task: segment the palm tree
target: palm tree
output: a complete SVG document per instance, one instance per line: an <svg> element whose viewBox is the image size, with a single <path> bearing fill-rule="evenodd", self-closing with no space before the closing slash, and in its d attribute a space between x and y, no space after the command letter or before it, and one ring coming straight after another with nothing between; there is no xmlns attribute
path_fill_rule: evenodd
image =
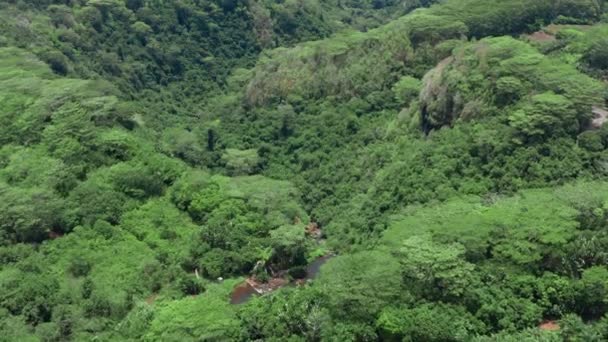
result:
<svg viewBox="0 0 608 342"><path fill-rule="evenodd" d="M258 247L257 250L259 259L256 264L253 270L253 273L257 272L261 266L263 269L269 268L268 262L272 257L274 253L274 248L269 246L269 247L264 248ZM272 269L270 269L271 271L272 273Z"/></svg>

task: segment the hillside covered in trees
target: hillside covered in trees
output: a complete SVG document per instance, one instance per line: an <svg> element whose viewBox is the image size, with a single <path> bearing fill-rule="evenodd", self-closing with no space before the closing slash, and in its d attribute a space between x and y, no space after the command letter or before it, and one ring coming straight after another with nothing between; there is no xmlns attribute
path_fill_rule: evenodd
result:
<svg viewBox="0 0 608 342"><path fill-rule="evenodd" d="M607 341L608 335L608 0L63 0L0 0L0 341Z"/></svg>

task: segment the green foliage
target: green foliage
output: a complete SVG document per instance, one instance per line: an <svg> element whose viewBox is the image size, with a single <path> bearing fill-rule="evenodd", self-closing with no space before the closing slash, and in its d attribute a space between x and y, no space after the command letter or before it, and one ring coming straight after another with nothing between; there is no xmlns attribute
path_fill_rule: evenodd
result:
<svg viewBox="0 0 608 342"><path fill-rule="evenodd" d="M210 288L208 294L192 298L187 298L173 302L159 309L151 323L148 333L144 336L144 340L160 340L158 339L177 341L220 340L236 340L242 337L242 329L234 311L230 306L227 299L229 292L236 282L232 281Z"/></svg>
<svg viewBox="0 0 608 342"><path fill-rule="evenodd" d="M178 128L164 130L163 137L163 150L168 154L179 158L187 162L194 164L201 163L204 159L204 152L198 138L194 133Z"/></svg>
<svg viewBox="0 0 608 342"><path fill-rule="evenodd" d="M453 0L431 9L434 14L445 16L453 20L458 20L463 22L468 26L470 33L473 37L480 37L506 35L527 30L531 24L532 25L539 21L550 21L554 13L554 2L546 0L537 1L521 0L513 0L491 3L481 0L467 0L463 1Z"/></svg>
<svg viewBox="0 0 608 342"><path fill-rule="evenodd" d="M588 48L583 57L583 60L588 63L591 67L601 69L608 69L608 62L606 62L608 59L608 40L604 39L599 41L594 42L592 46Z"/></svg>
<svg viewBox="0 0 608 342"><path fill-rule="evenodd" d="M571 56L575 63L579 63L583 69L592 75L602 76L606 67L605 61L606 45L605 37L608 30L608 26L604 24L599 24L589 27L581 26L583 27L574 26L574 28L564 27L557 32L557 37L561 39L562 44L562 48L559 52L563 54L567 54Z"/></svg>
<svg viewBox="0 0 608 342"><path fill-rule="evenodd" d="M0 188L0 227L2 245L18 242L40 242L46 239L50 230L56 230L60 232L65 230L65 226L62 220L63 201L51 192L44 189L28 189L8 187L2 184Z"/></svg>
<svg viewBox="0 0 608 342"><path fill-rule="evenodd" d="M599 266L595 266L585 270L582 275L580 282L581 293L583 294L579 303L583 317L602 317L608 310L606 303L606 297L608 294L608 271L605 267Z"/></svg>
<svg viewBox="0 0 608 342"><path fill-rule="evenodd" d="M532 97L530 103L520 110L513 113L509 118L510 125L528 137L542 136L551 133L551 134L565 130L577 129L576 113L573 107L573 103L563 96L552 93L544 93Z"/></svg>
<svg viewBox="0 0 608 342"><path fill-rule="evenodd" d="M423 119L422 124L433 128L452 123L457 119L466 119L477 118L496 106L511 105L520 109L511 115L511 121L515 128L527 135L539 135L544 133L533 129L534 126L546 128L557 136L578 131L577 123L583 124L590 119L591 105L601 103L602 86L596 81L578 72L575 68L555 61L543 56L528 45L509 38L493 38L484 40L455 53L453 59L445 60L425 76L421 100ZM565 132L555 126L557 122L564 125ZM566 78L570 80L567 84L559 81ZM533 95L526 98L521 98L522 94ZM540 94L544 92L553 92L557 94Z"/></svg>
<svg viewBox="0 0 608 342"><path fill-rule="evenodd" d="M522 342L520 341L529 342L552 342L563 341L559 333L550 331L546 331L536 328L531 328L515 333L504 332L490 336L478 336L471 341L480 342L504 341L513 342Z"/></svg>
<svg viewBox="0 0 608 342"><path fill-rule="evenodd" d="M421 89L421 82L417 79L410 76L404 76L393 86L393 90L396 98L402 106L408 105L411 101L418 97Z"/></svg>
<svg viewBox="0 0 608 342"><path fill-rule="evenodd" d="M542 29L558 38L543 45L513 38L551 23L590 24L601 19L604 4L595 0L540 1L410 0L249 0L154 1L128 0L58 1L7 1L0 9L0 337L10 341L161 340L374 341L607 340L608 189L604 179L608 172L608 126L589 130L593 107L605 108L605 25L551 25ZM230 291L247 276L278 282L273 277L311 278L238 306L230 304ZM555 320L562 329L550 333L537 328L544 320ZM318 276L309 272L324 262Z"/></svg>
<svg viewBox="0 0 608 342"><path fill-rule="evenodd" d="M501 105L507 105L512 103L518 100L524 93L524 86L522 82L517 78L512 76L504 76L497 80L496 85L496 92L497 102Z"/></svg>
<svg viewBox="0 0 608 342"><path fill-rule="evenodd" d="M307 217L295 199L297 192L289 183L267 179L259 176L231 178L194 173L185 175L176 183L172 193L173 202L179 207L186 210L197 223L203 224L199 232L198 246L192 246L190 263L192 268L200 268L203 273L211 278L251 271L258 260L259 250L269 247L273 247L272 264L283 267L304 262L306 243L303 238L304 226L297 222L307 222Z"/></svg>
<svg viewBox="0 0 608 342"><path fill-rule="evenodd" d="M593 21L598 19L602 12L602 1L598 0L570 0L566 1L562 1L558 2L556 10L559 13L568 17L583 20Z"/></svg>
<svg viewBox="0 0 608 342"><path fill-rule="evenodd" d="M323 292L313 288L308 287L300 289L282 289L265 299L254 299L236 312L243 325L249 337L270 340L292 340L296 341L304 339L312 340L321 338L331 327L330 316L324 307L327 298Z"/></svg>
<svg viewBox="0 0 608 342"><path fill-rule="evenodd" d="M121 227L135 236L138 240L142 241L155 250L158 259L167 264L182 264L187 258L188 254L188 246L192 245L198 229L186 214L180 211L168 201L163 199L149 201L137 209L124 214L121 219Z"/></svg>
<svg viewBox="0 0 608 342"><path fill-rule="evenodd" d="M244 151L233 149L227 149L222 157L222 161L226 163L226 168L230 174L235 176L253 174L257 168L260 162L257 150L253 149L245 150Z"/></svg>
<svg viewBox="0 0 608 342"><path fill-rule="evenodd" d="M253 105L286 100L289 93L298 93L305 97L318 98L325 96L361 96L386 85L387 78L394 69L400 67L408 54L409 44L407 36L403 35L400 27L394 25L364 33L341 34L330 39L302 44L290 50L279 49L271 51L269 57L264 58L258 63L254 76L247 87L246 100ZM368 72L372 67L377 71L373 74Z"/></svg>
<svg viewBox="0 0 608 342"><path fill-rule="evenodd" d="M328 297L328 305L333 315L340 316L347 320L365 320L375 316L386 306L400 299L408 299L407 289L402 287L400 268L399 262L389 254L379 251L372 251L343 256L332 259L323 268L316 284Z"/></svg>
<svg viewBox="0 0 608 342"><path fill-rule="evenodd" d="M463 341L470 340L471 337L484 332L484 328L483 324L470 314L460 307L443 304L426 304L410 309L390 307L384 310L377 321L383 338L389 340L418 341L422 340L433 341Z"/></svg>
<svg viewBox="0 0 608 342"><path fill-rule="evenodd" d="M15 327L14 336L24 336L17 322L21 319L36 330L36 334L45 339L88 339L90 333L106 334L107 326L125 319L117 334L139 338L144 335L143 328L154 332L157 325L148 314L138 317L136 303L162 292L174 298L206 292L206 282L193 273L214 276L248 272L258 259L258 246L270 246L269 263L285 267L304 263L309 246L304 236L304 224L308 222L307 214L299 207L297 190L287 182L269 180L263 177L232 178L196 173L182 162L159 153L155 144L148 141L152 135L135 115L135 108L114 96L117 92L107 83L54 77L50 71L22 50L2 49L0 66L4 70L0 95L5 99L0 115L7 124L0 156L1 200L0 231L3 260L9 263L0 271L3 290L0 307L8 312L6 321ZM248 154L225 161L238 173L252 172ZM26 252L13 247L17 243L42 243L36 251ZM110 3L100 2L95 5L106 15L118 9ZM201 156L191 155L194 163L202 160ZM233 228L225 223L234 219ZM257 236L254 244L248 237ZM178 329L171 335L177 338ZM226 325L218 325L218 332Z"/></svg>
<svg viewBox="0 0 608 342"><path fill-rule="evenodd" d="M448 201L438 213L435 209L424 209L406 217L402 221L396 220L385 234L383 239L388 244L398 247L398 242L414 234L432 233L445 242L459 241L467 248L467 254L472 258L484 258L491 255L503 263L509 260L517 264L528 264L545 260L556 246L563 246L576 236L576 230L580 227L578 207L570 204L571 200L589 198L594 193L600 195L604 185L597 185L598 189L590 194L579 193L575 194L567 194L571 187L554 192L529 190L514 198L504 199L486 206L480 198ZM588 189L592 187L581 183L581 189Z"/></svg>
<svg viewBox="0 0 608 342"><path fill-rule="evenodd" d="M429 236L414 236L404 241L403 246L399 249L400 259L404 281L411 286L410 290L419 297L426 297L431 299L457 297L461 296L471 284L474 266L464 261L463 257L465 252L464 247L458 244L443 246L432 243Z"/></svg>

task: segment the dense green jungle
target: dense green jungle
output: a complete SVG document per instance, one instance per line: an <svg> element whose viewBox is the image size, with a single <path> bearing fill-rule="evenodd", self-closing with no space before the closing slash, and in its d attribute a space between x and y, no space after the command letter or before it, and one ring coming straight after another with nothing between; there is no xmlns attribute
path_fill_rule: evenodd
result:
<svg viewBox="0 0 608 342"><path fill-rule="evenodd" d="M608 0L0 0L0 341L514 341L608 341L608 123Z"/></svg>

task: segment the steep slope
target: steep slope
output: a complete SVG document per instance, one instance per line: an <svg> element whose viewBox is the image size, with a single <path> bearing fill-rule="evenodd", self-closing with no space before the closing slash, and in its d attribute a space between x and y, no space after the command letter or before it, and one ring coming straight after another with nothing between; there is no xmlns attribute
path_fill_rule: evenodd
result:
<svg viewBox="0 0 608 342"><path fill-rule="evenodd" d="M593 127L593 111L607 106L605 25L593 23L604 18L605 2L597 0L533 0L356 1L262 0L230 1L50 0L0 3L0 339L15 341L123 340L338 341L410 340L433 341L608 340L607 200L608 125ZM246 277L260 283L279 277L296 282L238 306L230 304L230 293ZM319 276L301 282L307 263L322 255ZM537 43L524 35L543 28L555 39Z"/></svg>
<svg viewBox="0 0 608 342"><path fill-rule="evenodd" d="M553 2L536 2L527 7L523 1L504 2L491 8L484 1L465 1L458 10L447 10L457 5L449 1L430 8L418 10L377 29L362 33L344 34L266 53L252 70L234 73L227 94L211 100L204 117L217 123L213 128L203 127L200 136L213 132L217 149L258 150L264 173L272 177L294 180L302 192L308 208L319 222L327 224L341 247L351 246L352 242L376 234L384 228L387 213L405 204L445 199L459 192L479 194L490 191L500 192L557 183L580 176L601 173L604 156L595 148L576 144L592 117L592 106L604 104L604 86L564 61L546 57L526 43L505 37L466 43L467 37L482 34L519 34L539 22L557 17L564 8ZM506 13L512 10L523 11L515 18ZM491 18L483 22L477 19L484 12ZM510 18L512 26L501 25L504 17ZM440 128L454 125L452 130Z"/></svg>
<svg viewBox="0 0 608 342"><path fill-rule="evenodd" d="M138 303L157 295L170 300L203 293L211 278L248 274L261 257L261 251L270 249L268 264L286 267L304 264L315 244L304 237L307 215L299 206L297 191L288 182L271 180L260 176L228 178L194 170L180 161L157 152L135 106L117 99L118 91L106 82L56 77L49 67L24 50L13 48L0 48L0 118L2 123L0 157L0 305L2 313L1 326L3 338L18 340L30 339L79 340L100 336L112 340L112 327L125 317Z"/></svg>

